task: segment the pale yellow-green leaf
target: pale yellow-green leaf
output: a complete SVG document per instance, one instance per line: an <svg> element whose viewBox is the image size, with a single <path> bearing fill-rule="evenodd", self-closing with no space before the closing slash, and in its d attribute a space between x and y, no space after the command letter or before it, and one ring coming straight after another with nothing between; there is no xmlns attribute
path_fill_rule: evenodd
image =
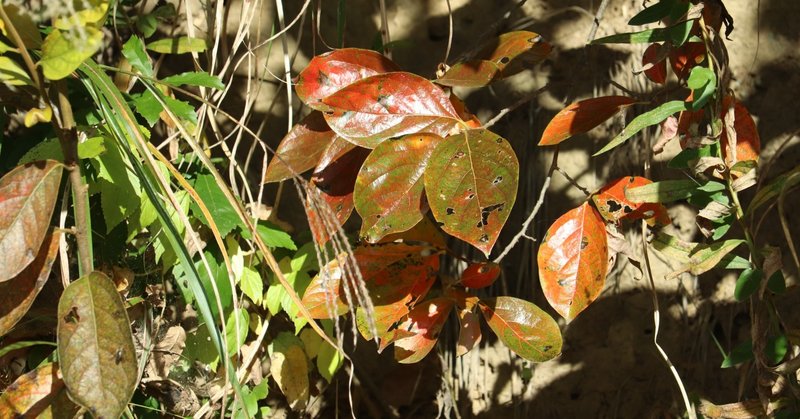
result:
<svg viewBox="0 0 800 419"><path fill-rule="evenodd" d="M18 86L25 85L34 85L27 73L18 63L6 56L0 56L0 81L10 85Z"/></svg>
<svg viewBox="0 0 800 419"><path fill-rule="evenodd" d="M305 407L309 398L308 360L300 339L288 332L281 332L268 347L271 361L270 372L293 411L302 411Z"/></svg>
<svg viewBox="0 0 800 419"><path fill-rule="evenodd" d="M85 27L89 26L96 27L102 26L103 22L105 21L109 6L109 2L102 0L91 0L84 3L86 8L80 10L67 16L60 17L55 20L53 26L58 29L63 30L72 30L81 27Z"/></svg>
<svg viewBox="0 0 800 419"><path fill-rule="evenodd" d="M43 109L37 108L33 108L26 112L24 119L24 125L28 128L32 127L40 122L45 123L50 123L52 116L52 108L49 106L47 106Z"/></svg>
<svg viewBox="0 0 800 419"><path fill-rule="evenodd" d="M10 20L13 24L25 47L31 49L35 49L41 46L42 42L41 35L35 22L33 21L31 13L21 10L19 6L10 4L3 4L3 7ZM2 21L0 21L0 30L6 37L10 38L8 31Z"/></svg>
<svg viewBox="0 0 800 419"><path fill-rule="evenodd" d="M97 52L103 42L103 32L95 27L85 27L82 32L65 32L55 29L48 35L42 46L42 56L39 62L43 70L45 77L51 80L58 80L68 76L75 70L87 59Z"/></svg>
<svg viewBox="0 0 800 419"><path fill-rule="evenodd" d="M158 53L167 54L181 54L195 52L202 52L206 50L207 46L205 40L198 38L193 38L184 36L182 37L162 39L148 43L146 47L150 50Z"/></svg>
<svg viewBox="0 0 800 419"><path fill-rule="evenodd" d="M261 277L257 271L249 267L245 266L242 271L241 277L239 277L239 284L241 291L247 296L256 304L260 305L263 297L263 283Z"/></svg>
<svg viewBox="0 0 800 419"><path fill-rule="evenodd" d="M316 331L310 328L303 328L299 335L300 338L304 345L306 354L309 359L314 359L318 354L320 349L320 345L323 343L322 338Z"/></svg>
<svg viewBox="0 0 800 419"><path fill-rule="evenodd" d="M16 51L18 50L14 47L5 43L5 42L0 41L0 54L3 54L10 51ZM2 25L2 21L0 21L0 26Z"/></svg>
<svg viewBox="0 0 800 419"><path fill-rule="evenodd" d="M326 381L331 382L334 375L339 369L342 366L344 358L342 354L335 348L326 342L323 342L320 348L317 356L316 365L319 372Z"/></svg>

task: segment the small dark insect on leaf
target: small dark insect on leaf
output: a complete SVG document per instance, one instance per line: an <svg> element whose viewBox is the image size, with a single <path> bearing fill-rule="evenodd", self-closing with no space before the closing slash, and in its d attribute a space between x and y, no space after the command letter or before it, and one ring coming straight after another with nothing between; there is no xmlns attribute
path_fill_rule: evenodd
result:
<svg viewBox="0 0 800 419"><path fill-rule="evenodd" d="M118 364L122 361L123 357L123 350L124 349L120 348L115 352L115 363Z"/></svg>

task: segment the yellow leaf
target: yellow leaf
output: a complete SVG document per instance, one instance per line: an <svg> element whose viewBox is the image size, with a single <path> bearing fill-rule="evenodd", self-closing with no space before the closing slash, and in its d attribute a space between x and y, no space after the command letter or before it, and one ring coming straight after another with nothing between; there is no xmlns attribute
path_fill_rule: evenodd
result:
<svg viewBox="0 0 800 419"><path fill-rule="evenodd" d="M48 35L42 46L42 57L39 63L43 69L45 77L51 80L58 80L68 76L81 65L83 61L89 58L102 46L103 34L101 30L93 27L84 27L82 32L65 32L55 29Z"/></svg>
<svg viewBox="0 0 800 419"><path fill-rule="evenodd" d="M206 50L207 46L205 40L197 38L192 38L183 36L185 37L171 38L163 39L148 43L146 47L148 49L158 53L167 54L181 54L193 52L202 52Z"/></svg>
<svg viewBox="0 0 800 419"><path fill-rule="evenodd" d="M301 340L289 332L281 332L269 346L270 360L270 372L293 411L302 411L305 407L309 398L308 360Z"/></svg>
<svg viewBox="0 0 800 419"><path fill-rule="evenodd" d="M107 1L101 0L91 0L86 3L86 8L78 11L67 16L63 16L56 19L53 25L56 28L62 30L72 30L78 27L85 27L90 26L98 28L104 23L108 10L109 5Z"/></svg>
<svg viewBox="0 0 800 419"><path fill-rule="evenodd" d="M24 119L24 125L29 128L41 122L50 122L52 117L52 109L50 106L46 106L44 109L36 108L31 109L25 114Z"/></svg>
<svg viewBox="0 0 800 419"><path fill-rule="evenodd" d="M33 83L24 69L16 62L8 57L0 56L0 79L7 84L16 86L27 85L33 85Z"/></svg>

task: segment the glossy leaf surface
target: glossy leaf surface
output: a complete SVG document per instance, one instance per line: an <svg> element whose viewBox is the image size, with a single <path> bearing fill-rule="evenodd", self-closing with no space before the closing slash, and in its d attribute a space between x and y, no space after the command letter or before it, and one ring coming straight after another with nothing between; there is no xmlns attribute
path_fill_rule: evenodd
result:
<svg viewBox="0 0 800 419"><path fill-rule="evenodd" d="M63 165L55 161L47 160L27 164L15 168L0 179L0 282L7 281L14 277L33 261L37 254L49 228L50 222L58 195Z"/></svg>
<svg viewBox="0 0 800 419"><path fill-rule="evenodd" d="M642 130L650 126L657 125L675 113L687 109L687 105L682 101L671 101L662 104L656 108L639 115L630 122L622 131L600 150L593 155L596 156L604 153L622 144L630 138Z"/></svg>
<svg viewBox="0 0 800 419"><path fill-rule="evenodd" d="M652 66L644 71L644 73L648 79L655 83L662 84L666 83L666 61L662 55L662 48L667 48L655 42L647 48L643 54L642 61L643 66L648 65Z"/></svg>
<svg viewBox="0 0 800 419"><path fill-rule="evenodd" d="M329 128L320 112L314 111L294 126L290 132L283 138L267 168L264 178L264 182L275 182L291 178L295 174L300 174L317 166L320 158L336 137L335 133Z"/></svg>
<svg viewBox="0 0 800 419"><path fill-rule="evenodd" d="M474 246L488 256L498 237L510 213L516 199L519 174L519 164L514 151L506 140L487 130L469 130L462 133L445 138L434 151L424 175L426 195L434 216L445 232Z"/></svg>
<svg viewBox="0 0 800 419"><path fill-rule="evenodd" d="M421 361L434 347L441 331L453 306L452 300L445 298L436 298L421 303L408 313L407 319L400 324L395 332L395 359L400 363L413 363Z"/></svg>
<svg viewBox="0 0 800 419"><path fill-rule="evenodd" d="M325 109L318 103L324 98L357 81L376 74L399 71L399 67L382 55L374 51L370 50L351 48L343 48L314 57L306 68L298 75L296 89L297 94L300 99L314 109Z"/></svg>
<svg viewBox="0 0 800 419"><path fill-rule="evenodd" d="M670 224L670 220L667 214L666 208L662 205L657 203L645 203L633 202L626 197L626 191L630 188L650 184L653 182L648 179L636 176L623 177L609 183L592 196L592 199L601 216L608 222L618 222L623 219L633 220L642 219L648 219L652 226L655 221L662 225Z"/></svg>
<svg viewBox="0 0 800 419"><path fill-rule="evenodd" d="M371 243L377 242L386 235L405 231L411 229L423 218L422 205L424 183L423 175L433 150L444 139L432 134L414 134L383 142L374 149L363 163L355 183L354 196L355 207L362 218L361 236Z"/></svg>
<svg viewBox="0 0 800 419"><path fill-rule="evenodd" d="M342 137L362 147L373 148L388 138L421 132L426 132L444 136L459 122L458 115L445 92L429 81L417 75L401 72L374 75L349 85L322 100L321 104L327 107L323 110L325 118L331 128Z"/></svg>
<svg viewBox="0 0 800 419"><path fill-rule="evenodd" d="M608 261L607 235L604 222L599 213L587 203L565 213L550 226L539 248L538 255L539 277L543 292L551 306L563 317L569 321L573 319L598 297L604 286Z"/></svg>
<svg viewBox="0 0 800 419"><path fill-rule="evenodd" d="M0 417L7 418L49 417L58 418L64 418L73 417L79 408L68 399L61 373L56 363L49 363L41 366L19 377L10 385L4 391L0 398Z"/></svg>
<svg viewBox="0 0 800 419"><path fill-rule="evenodd" d="M65 382L73 399L85 407L96 417L118 418L128 404L138 382L137 360L128 317L122 300L113 282L104 274L96 271L73 282L64 290L58 304L58 354Z"/></svg>
<svg viewBox="0 0 800 419"><path fill-rule="evenodd" d="M596 127L625 108L635 103L635 99L623 96L608 96L583 100L569 105L554 116L545 129L539 142L540 146L556 145L577 134L584 133Z"/></svg>
<svg viewBox="0 0 800 419"><path fill-rule="evenodd" d="M59 239L62 233L54 233L47 236L34 261L15 277L8 281L0 283L0 337L4 336L26 313L48 279L53 264L57 255Z"/></svg>
<svg viewBox="0 0 800 419"><path fill-rule="evenodd" d="M560 354L563 342L560 330L555 320L540 308L532 303L513 297L498 297L490 299L482 300L479 304L480 309L489 326L506 346L522 358L534 362L543 362L554 358Z"/></svg>

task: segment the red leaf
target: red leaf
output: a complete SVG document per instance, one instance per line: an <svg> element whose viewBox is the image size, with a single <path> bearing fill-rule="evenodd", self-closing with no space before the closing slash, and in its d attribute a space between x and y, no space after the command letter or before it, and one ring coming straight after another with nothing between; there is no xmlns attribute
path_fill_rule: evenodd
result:
<svg viewBox="0 0 800 419"><path fill-rule="evenodd" d="M399 325L395 333L395 359L400 363L416 363L423 359L434 347L441 331L453 306L453 302L446 298L436 298L423 302L408 313L408 318Z"/></svg>
<svg viewBox="0 0 800 419"><path fill-rule="evenodd" d="M332 129L342 137L363 147L373 148L386 139L404 135L425 132L446 136L460 120L447 95L438 87L426 79L410 73L397 72L377 75L355 82L322 100L322 104L328 107L324 111L326 120Z"/></svg>
<svg viewBox="0 0 800 419"><path fill-rule="evenodd" d="M501 272L501 268L498 264L490 262L484 263L474 263L469 265L464 271L461 276L461 284L468 288L477 289L490 286L499 276Z"/></svg>
<svg viewBox="0 0 800 419"><path fill-rule="evenodd" d="M550 122L543 132L539 145L542 146L555 145L577 134L584 133L594 128L613 116L623 109L635 103L635 99L622 96L608 96L597 98L588 99L574 103L559 112Z"/></svg>
<svg viewBox="0 0 800 419"><path fill-rule="evenodd" d="M296 89L297 94L300 99L312 108L320 110L326 108L319 103L322 99L357 81L376 74L399 71L399 67L388 59L374 51L354 48L346 48L337 50L314 57L306 68L298 75Z"/></svg>
<svg viewBox="0 0 800 419"><path fill-rule="evenodd" d="M337 136L328 126L320 112L314 111L293 127L291 131L283 138L267 168L264 177L264 183L281 181L290 178L295 174L300 174L316 166L320 158L333 142Z"/></svg>
<svg viewBox="0 0 800 419"><path fill-rule="evenodd" d="M587 203L564 214L553 223L548 230L538 252L539 279L545 296L552 307L563 317L569 321L573 319L598 297L603 288L607 269L608 259L607 236L603 220L599 213Z"/></svg>
<svg viewBox="0 0 800 419"><path fill-rule="evenodd" d="M15 168L0 179L0 282L11 280L35 259L46 235L58 195L63 164L52 160L47 160L27 164Z"/></svg>
<svg viewBox="0 0 800 419"><path fill-rule="evenodd" d="M697 65L704 63L706 58L706 49L704 43L700 42L688 42L679 47L671 49L669 55L671 66L673 71L680 80L685 80L689 76L691 69Z"/></svg>
<svg viewBox="0 0 800 419"><path fill-rule="evenodd" d="M433 215L446 233L472 244L488 256L501 231L515 202L519 175L519 165L514 151L506 140L487 130L468 130L459 134L446 137L434 151L425 173L425 190Z"/></svg>
<svg viewBox="0 0 800 419"><path fill-rule="evenodd" d="M591 196L596 208L606 221L616 223L623 219L632 220L647 219L649 224L653 225L657 222L663 226L671 223L665 207L659 203L637 203L627 200L624 193L627 189L652 183L649 179L635 176L629 176L617 179L609 183Z"/></svg>
<svg viewBox="0 0 800 419"><path fill-rule="evenodd" d="M423 187L423 174L434 149L443 139L439 136L431 134L413 134L381 143L372 151L363 164L355 182L354 197L355 208L362 217L361 235L367 242L375 243L388 234L406 231L415 226L423 217L422 207Z"/></svg>
<svg viewBox="0 0 800 419"><path fill-rule="evenodd" d="M512 297L497 297L497 298L482 300L479 305L483 315L490 327L504 344L522 358L535 362L543 362L554 358L560 354L563 343L560 330L555 320L540 308L530 302Z"/></svg>
<svg viewBox="0 0 800 419"><path fill-rule="evenodd" d="M72 417L78 412L78 406L70 401L65 390L65 386L57 363L43 365L17 378L15 382L8 386L0 397L0 417L6 418L39 417L50 417L63 418Z"/></svg>
<svg viewBox="0 0 800 419"><path fill-rule="evenodd" d="M730 108L733 107L734 113L734 129L736 133L736 139L735 154L731 146L727 130L723 128L720 142L722 147L721 149L723 158L728 166L731 167L738 161L758 160L760 152L760 138L754 121L745 106L740 102L731 96L726 96L723 101L722 106L722 119L725 120Z"/></svg>
<svg viewBox="0 0 800 419"><path fill-rule="evenodd" d="M15 277L8 281L0 283L0 337L6 334L27 312L49 277L52 265L57 255L59 240L61 233L57 232L47 236L34 261Z"/></svg>
<svg viewBox="0 0 800 419"><path fill-rule="evenodd" d="M649 69L644 70L644 73L649 80L659 84L664 84L666 81L666 59L665 61L666 54L663 54L667 51L662 51L663 46L657 43L653 43L645 51L642 58L642 65L645 66L651 65Z"/></svg>

